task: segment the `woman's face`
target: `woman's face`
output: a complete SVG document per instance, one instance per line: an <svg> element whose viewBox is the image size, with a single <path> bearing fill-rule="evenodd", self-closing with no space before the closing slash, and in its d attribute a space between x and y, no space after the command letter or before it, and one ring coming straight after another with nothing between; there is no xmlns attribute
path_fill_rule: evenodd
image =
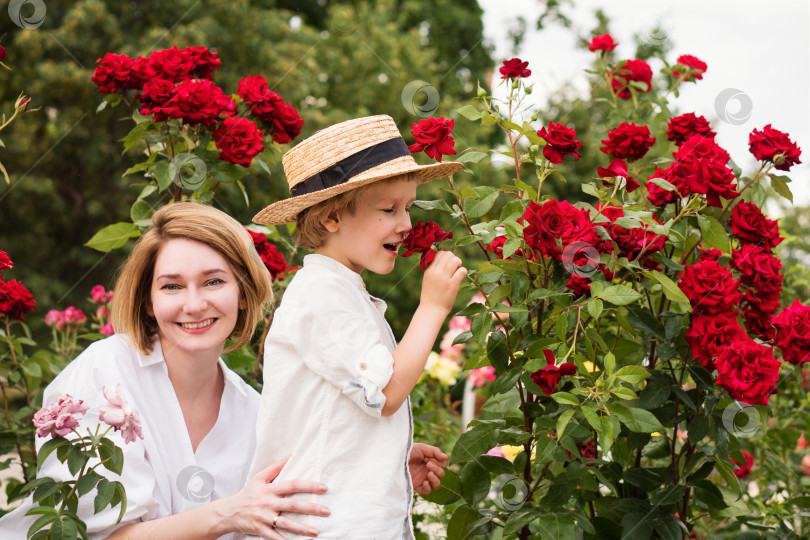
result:
<svg viewBox="0 0 810 540"><path fill-rule="evenodd" d="M240 300L240 287L229 265L219 252L204 244L186 239L172 239L164 244L158 251L152 282L150 315L156 319L162 349L165 357L192 356L209 353L216 358L221 354L226 340L234 330L239 310L244 308L244 302Z"/></svg>

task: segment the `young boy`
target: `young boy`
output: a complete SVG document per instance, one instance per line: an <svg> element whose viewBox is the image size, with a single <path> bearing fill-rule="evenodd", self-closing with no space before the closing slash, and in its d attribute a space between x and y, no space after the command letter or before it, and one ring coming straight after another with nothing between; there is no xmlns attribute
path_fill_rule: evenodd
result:
<svg viewBox="0 0 810 540"><path fill-rule="evenodd" d="M253 219L260 224L298 223L299 245L314 248L286 290L267 337L264 354L264 386L257 424L257 448L251 470L257 471L286 456L291 456L276 481L303 477L326 484L330 490L316 501L331 508L330 517L321 518L290 513L290 517L307 525L303 531L289 525L283 514L274 518L274 525L285 538L309 538L317 527L319 539L385 540L414 538L410 517L412 489L408 466L413 431L409 395L420 376L442 324L450 312L466 270L454 254L440 251L424 274L419 305L399 346L384 317L385 303L367 293L361 275L362 270L385 275L393 270L400 245L411 228L409 210L414 201L417 184L449 176L463 167L456 162L421 166L415 163L393 120L386 115L351 120L318 132L289 151L282 159L293 197L268 206ZM290 504L313 500L307 496L294 496ZM428 458L442 462L440 452Z"/></svg>

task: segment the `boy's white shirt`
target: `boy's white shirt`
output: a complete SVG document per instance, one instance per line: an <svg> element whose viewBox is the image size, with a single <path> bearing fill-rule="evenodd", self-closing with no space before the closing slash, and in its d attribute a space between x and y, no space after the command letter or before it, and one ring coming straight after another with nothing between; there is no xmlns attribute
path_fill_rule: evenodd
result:
<svg viewBox="0 0 810 540"><path fill-rule="evenodd" d="M290 518L319 528L318 539L388 540L414 538L410 516L412 489L408 466L413 427L409 399L392 416L382 417L381 412L386 399L382 392L393 372L393 352L397 345L384 315L386 303L369 295L360 276L337 261L325 256L314 254L304 257L304 264L286 290L265 342L264 359L264 385L257 424L256 449L249 477L288 455L292 455L275 482L296 479L318 481L327 485L329 490L325 495L298 494L294 496L331 507L331 515L327 518L294 514ZM291 540L305 538L282 529L282 534Z"/></svg>

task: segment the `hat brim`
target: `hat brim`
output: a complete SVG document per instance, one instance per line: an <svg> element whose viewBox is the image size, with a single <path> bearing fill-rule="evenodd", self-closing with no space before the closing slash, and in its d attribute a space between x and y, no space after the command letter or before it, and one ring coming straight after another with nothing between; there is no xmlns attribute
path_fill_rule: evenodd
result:
<svg viewBox="0 0 810 540"><path fill-rule="evenodd" d="M278 225L296 221L298 214L302 211L319 203L351 190L382 180L405 174L415 174L417 184L425 183L447 177L457 172L463 168L463 163L448 162L425 165L417 165L411 156L404 156L363 172L344 183L329 188L279 201L269 205L254 216L252 221L257 224L270 225Z"/></svg>

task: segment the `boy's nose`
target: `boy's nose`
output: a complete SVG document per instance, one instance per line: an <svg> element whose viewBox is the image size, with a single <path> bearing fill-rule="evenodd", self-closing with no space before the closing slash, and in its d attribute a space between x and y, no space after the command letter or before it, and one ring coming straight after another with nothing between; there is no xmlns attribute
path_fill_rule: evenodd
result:
<svg viewBox="0 0 810 540"><path fill-rule="evenodd" d="M397 226L397 232L403 234L407 234L412 228L410 216L407 212L403 212L403 213L398 221Z"/></svg>

